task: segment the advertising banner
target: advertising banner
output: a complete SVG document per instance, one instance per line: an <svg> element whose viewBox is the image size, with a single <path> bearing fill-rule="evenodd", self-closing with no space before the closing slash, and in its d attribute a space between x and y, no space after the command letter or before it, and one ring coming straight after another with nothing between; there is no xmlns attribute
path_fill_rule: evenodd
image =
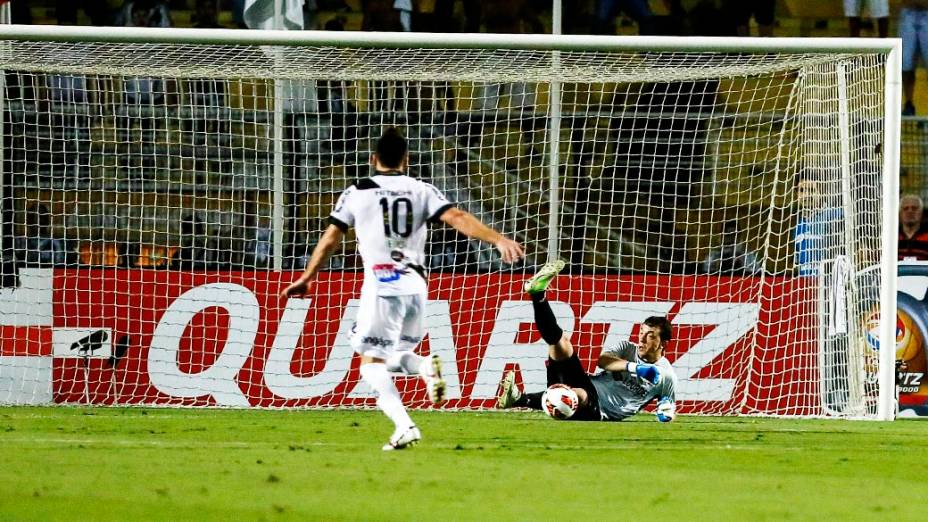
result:
<svg viewBox="0 0 928 522"><path fill-rule="evenodd" d="M51 395L53 402L72 403L284 407L373 405L373 394L359 381L358 362L347 341L357 310L362 274L351 272L323 273L308 298L283 300L277 294L299 274L266 272L187 272L144 270L75 270L54 271L50 329L19 327L15 332L24 342L7 344L4 355L18 355L20 359L51 358ZM666 315L674 322L675 336L667 354L680 379L680 411L809 414L819 413L815 295L804 278L769 278L693 276L561 276L547 298L590 372L602 347L635 337L639 323L649 315ZM527 390L544 388L546 347L534 329L531 303L521 291L522 277L505 274L432 274L426 320L428 335L419 348L420 353L440 353L449 389L447 408L491 408L503 373L514 367ZM405 401L415 407L428 406L425 390L419 379L403 377L396 379Z"/></svg>
<svg viewBox="0 0 928 522"><path fill-rule="evenodd" d="M899 394L899 417L928 416L928 383L925 378L928 367L926 363L926 355L928 332L928 262L909 260L899 262L898 272L897 317L896 337L897 383Z"/></svg>

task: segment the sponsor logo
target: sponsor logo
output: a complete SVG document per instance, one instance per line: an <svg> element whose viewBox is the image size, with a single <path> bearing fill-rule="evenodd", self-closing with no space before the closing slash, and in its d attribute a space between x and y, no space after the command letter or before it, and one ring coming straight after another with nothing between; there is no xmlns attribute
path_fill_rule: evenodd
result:
<svg viewBox="0 0 928 522"><path fill-rule="evenodd" d="M898 384L900 393L917 393L923 381L924 373L918 372L911 373L903 373L899 375L899 380Z"/></svg>
<svg viewBox="0 0 928 522"><path fill-rule="evenodd" d="M370 336L366 336L361 338L361 343L376 347L388 347L393 345L393 341L388 339Z"/></svg>
<svg viewBox="0 0 928 522"><path fill-rule="evenodd" d="M414 194L411 190L397 190L383 189L379 189L375 191L375 196L385 196L392 197L409 196Z"/></svg>
<svg viewBox="0 0 928 522"><path fill-rule="evenodd" d="M630 394L635 397L639 399L643 399L647 396L647 392L639 383L632 380L617 380L616 382L621 386L627 389Z"/></svg>
<svg viewBox="0 0 928 522"><path fill-rule="evenodd" d="M372 266L372 270L377 280L381 282L391 282L399 280L402 275L403 275L409 272L398 265L392 264L376 264Z"/></svg>

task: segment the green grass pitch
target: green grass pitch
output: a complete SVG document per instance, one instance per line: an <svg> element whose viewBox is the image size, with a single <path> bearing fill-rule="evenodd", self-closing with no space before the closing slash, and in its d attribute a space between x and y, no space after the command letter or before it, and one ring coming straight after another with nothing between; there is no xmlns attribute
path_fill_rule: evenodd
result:
<svg viewBox="0 0 928 522"><path fill-rule="evenodd" d="M380 448L392 429L385 417L377 411L275 411L115 408L46 408L0 407L0 520L496 520L923 520L928 492L928 423L902 420L891 423L751 418L683 417L667 426L644 414L622 423L577 423L553 421L536 412L411 412L423 432L423 443L408 451L382 452Z"/></svg>

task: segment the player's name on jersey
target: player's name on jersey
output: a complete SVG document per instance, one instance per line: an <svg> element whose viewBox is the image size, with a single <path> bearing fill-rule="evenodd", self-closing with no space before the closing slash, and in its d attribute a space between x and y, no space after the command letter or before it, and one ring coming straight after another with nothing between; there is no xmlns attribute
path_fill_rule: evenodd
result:
<svg viewBox="0 0 928 522"><path fill-rule="evenodd" d="M374 192L375 195L380 196L406 196L414 194L411 190L397 190L379 189Z"/></svg>

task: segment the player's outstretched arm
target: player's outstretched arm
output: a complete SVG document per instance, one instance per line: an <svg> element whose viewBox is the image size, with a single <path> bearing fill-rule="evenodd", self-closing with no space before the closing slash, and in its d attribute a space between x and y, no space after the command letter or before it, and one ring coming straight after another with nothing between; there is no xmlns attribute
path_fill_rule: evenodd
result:
<svg viewBox="0 0 928 522"><path fill-rule="evenodd" d="M610 352L602 352L598 360L597 365L604 370L611 371L627 371L647 380L653 384L658 384L661 379L661 374L659 369L653 364L630 362Z"/></svg>
<svg viewBox="0 0 928 522"><path fill-rule="evenodd" d="M343 238L344 234L340 228L335 225L329 225L315 248L307 265L303 273L299 278L284 289L281 293L281 297L287 297L303 295L308 291L314 278L331 254L337 249Z"/></svg>
<svg viewBox="0 0 928 522"><path fill-rule="evenodd" d="M627 361L623 358L611 352L603 350L600 355L597 362L597 366L602 369L608 371L625 371L627 366Z"/></svg>
<svg viewBox="0 0 928 522"><path fill-rule="evenodd" d="M450 208L442 214L440 219L466 236L493 244L499 252L503 261L510 264L518 261L524 257L523 247L517 242L506 237L484 224L469 212L456 208Z"/></svg>

